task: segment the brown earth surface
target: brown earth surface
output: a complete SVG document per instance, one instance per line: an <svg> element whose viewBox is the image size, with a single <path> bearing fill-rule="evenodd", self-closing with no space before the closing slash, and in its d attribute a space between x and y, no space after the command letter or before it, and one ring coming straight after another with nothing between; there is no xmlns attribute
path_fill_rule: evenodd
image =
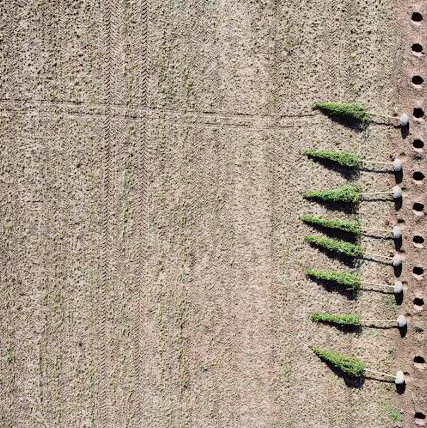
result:
<svg viewBox="0 0 427 428"><path fill-rule="evenodd" d="M426 171L422 149L412 150L413 139L425 139L424 119L413 120L412 108L423 106L422 86L410 86L411 75L425 72L424 53L413 56L410 44L426 40L426 26L410 22L413 10L427 14L424 4L389 0L192 0L137 0L11 1L1 4L0 51L0 110L2 261L0 340L0 426L11 428L131 427L146 428L377 428L423 424L427 405L425 364L412 364L415 354L426 358L424 306L416 299L427 299L423 275L413 276L412 269L427 262L422 246L412 245L412 234L425 232L425 215L414 215L412 203L426 203L424 187L412 179L413 171ZM306 244L303 237L316 232L298 220L304 212L359 220L367 227L391 227L398 220L404 229L403 254L404 301L398 306L393 295L363 290L355 300L306 279L303 271L311 266L356 271L365 281L394 283L393 267L369 259L350 267ZM304 150L312 148L357 150L368 158L387 161L397 156L404 160L403 207L398 211L388 197L363 202L355 215L303 200L301 192L346 184L347 176L304 157ZM412 118L409 135L385 124L370 124L364 131L341 125L310 108L318 100L362 101L376 114L395 115L406 110ZM397 395L394 383L368 379L350 386L312 353L310 345L358 356L370 367L390 373L402 368L408 378L405 394ZM313 324L307 317L314 311L360 314L363 319L393 319L404 313L411 322L403 339L396 328L363 328L360 334L342 332L330 326ZM368 191L384 191L395 185L395 177L385 169L363 172L354 180ZM364 236L362 242L368 252L393 256L393 240Z"/></svg>

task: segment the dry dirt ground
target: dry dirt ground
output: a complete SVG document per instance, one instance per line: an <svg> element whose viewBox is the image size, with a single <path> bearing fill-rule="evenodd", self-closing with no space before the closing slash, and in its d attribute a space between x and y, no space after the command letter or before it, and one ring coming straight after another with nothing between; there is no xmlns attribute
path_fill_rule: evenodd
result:
<svg viewBox="0 0 427 428"><path fill-rule="evenodd" d="M397 154L409 162L412 133L404 140L396 127L372 125L362 132L346 127L310 110L314 100L363 101L375 112L394 114L400 111L405 96L403 71L410 51L404 33L411 24L409 3L389 0L128 0L10 1L0 4L1 17L0 38L1 259L0 426L11 428L69 428L74 427L137 428L354 428L413 427L413 407L421 402L418 412L427 411L409 350L416 345L412 328L403 340L396 329L364 328L360 335L309 322L308 315L315 310L361 314L363 318L393 319L399 314L424 313L407 299L397 307L393 295L364 291L354 301L306 279L303 270L314 266L358 271L366 281L393 283L394 273L390 265L367 261L353 268L305 244L303 236L314 232L298 220L304 212L347 218L347 214L302 199L300 192L343 184L348 180L341 173L306 159L302 152L311 147L358 150L371 159L390 160ZM401 367L409 377L406 393L399 397L393 384L367 379L360 385L348 385L310 351L309 345L337 350L360 357L370 367L392 373ZM357 216L364 225L385 227L414 214L406 199L399 213L388 199L362 203ZM368 190L386 190L396 183L391 173L363 171L356 181ZM364 237L362 242L370 252L393 255L393 241ZM408 289L412 268L405 264L402 277ZM404 238L403 251L411 251L413 238ZM405 176L403 185L410 196L410 177ZM417 231L426 230L420 218Z"/></svg>

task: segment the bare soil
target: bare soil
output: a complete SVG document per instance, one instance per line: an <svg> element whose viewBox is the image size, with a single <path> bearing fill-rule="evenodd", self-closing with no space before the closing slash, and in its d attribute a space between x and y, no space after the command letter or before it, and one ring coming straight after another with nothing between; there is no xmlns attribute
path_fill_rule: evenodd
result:
<svg viewBox="0 0 427 428"><path fill-rule="evenodd" d="M168 428L352 428L413 427L415 412L427 412L423 364L412 366L413 352L425 356L425 336L411 326L403 339L396 328L365 328L357 335L310 322L309 313L319 311L360 314L365 319L393 319L402 313L422 324L424 307L413 306L413 296L426 299L423 277L412 277L413 260L426 262L422 249L413 247L410 230L425 231L424 216L414 218L412 202L426 200L422 187L413 188L412 172L419 168L412 150L413 138L423 138L422 119L403 138L398 128L373 123L363 131L342 125L310 109L315 100L362 101L374 112L392 115L411 110L418 93L408 92L408 77L412 72L409 31L419 31L410 23L411 3L379 0L243 1L102 0L101 1L7 2L1 5L0 50L0 141L2 249L0 344L0 426L13 428L129 427ZM298 221L304 213L359 219L367 227L391 227L398 219L406 231L403 243L405 299L399 307L393 295L363 290L355 300L306 279L304 270L311 267L357 271L365 281L394 283L392 266L367 260L350 267L304 243L304 236L317 232ZM404 160L404 205L397 213L390 198L363 202L355 215L303 200L301 192L347 184L344 174L307 159L302 152L309 148L357 150L370 159L391 160L397 155ZM312 353L311 345L359 356L370 368L392 373L401 368L407 373L407 391L400 397L393 383L369 379L349 385ZM387 171L363 171L354 180L368 191L385 191L395 186L395 177ZM392 256L395 250L392 239L362 238L366 251Z"/></svg>

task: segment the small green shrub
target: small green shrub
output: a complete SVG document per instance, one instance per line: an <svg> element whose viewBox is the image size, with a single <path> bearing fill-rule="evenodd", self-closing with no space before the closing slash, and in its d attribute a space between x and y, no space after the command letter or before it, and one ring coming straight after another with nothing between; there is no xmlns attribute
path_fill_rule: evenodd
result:
<svg viewBox="0 0 427 428"><path fill-rule="evenodd" d="M324 248L330 251L342 254L351 257L355 257L363 255L363 248L359 245L350 243L346 241L325 237L312 236L307 236L305 239L307 242L319 247Z"/></svg>
<svg viewBox="0 0 427 428"><path fill-rule="evenodd" d="M342 326L349 325L357 326L361 326L361 322L360 317L353 315L336 315L325 313L315 313L310 316L310 319L314 322L320 322L324 323L337 324Z"/></svg>
<svg viewBox="0 0 427 428"><path fill-rule="evenodd" d="M330 351L324 351L317 348L313 348L313 352L320 358L328 362L348 375L354 377L362 377L365 368L365 364L356 358L348 357L338 352Z"/></svg>
<svg viewBox="0 0 427 428"><path fill-rule="evenodd" d="M390 420L394 423L400 422L401 420L401 413L397 411L390 411L389 414Z"/></svg>
<svg viewBox="0 0 427 428"><path fill-rule="evenodd" d="M305 192L302 196L306 199L322 200L326 202L343 202L352 204L356 204L360 202L361 195L362 189L357 186L344 186L338 188L332 189L328 189L320 191L313 191Z"/></svg>
<svg viewBox="0 0 427 428"><path fill-rule="evenodd" d="M357 169L361 167L363 161L361 156L355 153L343 152L325 151L309 150L304 153L309 157L328 160L330 161L351 169Z"/></svg>
<svg viewBox="0 0 427 428"><path fill-rule="evenodd" d="M361 228L358 222L352 222L341 220L330 220L324 219L311 215L304 215L299 218L305 222L312 225L317 225L329 229L336 229L340 230L359 236L361 235Z"/></svg>
<svg viewBox="0 0 427 428"><path fill-rule="evenodd" d="M347 103L331 102L317 102L313 104L313 109L317 109L321 111L328 116L333 117L345 119L351 119L361 123L361 124L366 125L369 120L369 115L367 110L363 104L354 102Z"/></svg>
<svg viewBox="0 0 427 428"><path fill-rule="evenodd" d="M325 271L313 269L309 269L306 271L306 275L319 280L332 282L336 284L341 285L348 289L352 289L354 291L358 291L361 286L361 280L357 276L344 272L329 271Z"/></svg>

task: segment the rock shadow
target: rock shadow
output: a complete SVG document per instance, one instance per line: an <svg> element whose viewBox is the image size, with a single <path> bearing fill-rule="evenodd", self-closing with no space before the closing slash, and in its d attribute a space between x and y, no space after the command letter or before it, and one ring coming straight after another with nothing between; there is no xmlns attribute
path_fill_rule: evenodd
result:
<svg viewBox="0 0 427 428"><path fill-rule="evenodd" d="M397 278L401 276L403 267L402 264L401 265L395 266L393 266L395 278L396 276Z"/></svg>
<svg viewBox="0 0 427 428"><path fill-rule="evenodd" d="M405 126L401 126L400 128L402 139L406 139L409 135L409 124Z"/></svg>
<svg viewBox="0 0 427 428"><path fill-rule="evenodd" d="M405 393L406 387L406 383L402 383L404 384L400 384L396 385L396 390L399 395L401 395Z"/></svg>
<svg viewBox="0 0 427 428"><path fill-rule="evenodd" d="M395 211L399 211L402 208L403 204L403 198L396 198L398 199L394 199L394 201Z"/></svg>
<svg viewBox="0 0 427 428"><path fill-rule="evenodd" d="M394 242L395 250L398 251L402 248L403 242L403 240L401 236L400 238L398 238L394 239Z"/></svg>
<svg viewBox="0 0 427 428"><path fill-rule="evenodd" d="M403 301L403 292L399 293L394 293L395 295L395 302L397 306L398 304L398 306L402 305Z"/></svg>

